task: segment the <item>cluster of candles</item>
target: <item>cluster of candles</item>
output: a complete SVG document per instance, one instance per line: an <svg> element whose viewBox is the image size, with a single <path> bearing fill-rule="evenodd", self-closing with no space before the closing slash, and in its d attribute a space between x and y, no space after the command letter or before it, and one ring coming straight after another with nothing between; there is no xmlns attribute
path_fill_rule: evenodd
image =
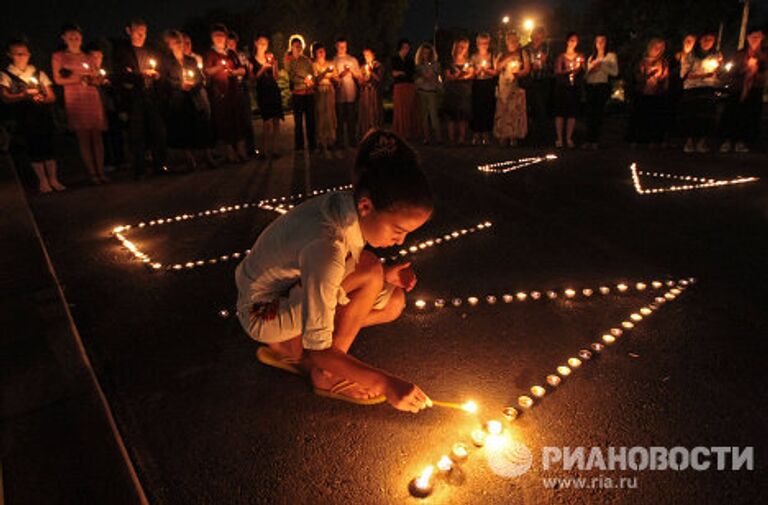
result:
<svg viewBox="0 0 768 505"><path fill-rule="evenodd" d="M133 242L127 238L127 234L131 230L170 224L219 215L250 209L256 209L272 211L278 214L284 214L295 205L292 202L330 192L347 190L351 189L351 185L315 190L306 194L301 193L293 195L231 205L200 211L190 214L181 214L174 216L143 221L133 225L121 225L114 227L111 231L111 235L138 260L147 266L150 271L176 271L187 270L239 259L250 252L250 250L238 251L206 259L199 259L178 263L164 264L154 259L142 250Z"/></svg>
<svg viewBox="0 0 768 505"><path fill-rule="evenodd" d="M536 384L530 387L527 393L518 397L516 406L505 406L501 412L502 417L510 424L515 422L520 415L538 405L545 396L553 391L577 369L613 344L628 331L634 328L636 324L650 316L664 304L677 298L689 286L695 282L694 278L663 282L654 281L653 287L660 288L665 285L669 288L660 296L656 296L652 302L641 307L635 312L630 313L628 317L615 327L611 328L603 334L598 341L593 342L586 348L580 349L576 355L569 357L550 374L545 377L546 385ZM427 466L419 475L410 481L408 488L411 495L418 498L425 498L431 495L437 482L436 476L448 477L458 464L469 458L469 445L460 442L453 445L450 454L441 456L436 464ZM478 448L503 442L501 436L504 430L502 421L494 419L486 422L479 428L471 432L470 437L472 445ZM473 402L468 402L461 407L469 413L476 413L479 407ZM616 289L620 292L626 292L630 287L621 283ZM635 287L640 291L646 289L639 282Z"/></svg>
<svg viewBox="0 0 768 505"><path fill-rule="evenodd" d="M495 173L506 173L546 161L552 161L557 159L556 154L547 154L543 156L523 158L515 160L510 160L488 164L478 165L477 169L482 172Z"/></svg>
<svg viewBox="0 0 768 505"><path fill-rule="evenodd" d="M650 288L658 290L666 286L671 287L675 286L676 282L672 280L653 280L651 281L640 281L633 283L622 282L612 286L602 285L595 288L588 287L582 288L569 287L561 290L534 290L510 292L498 296L494 294L488 294L483 299L476 296L445 298L436 298L432 301L422 298L417 299L412 303L416 309L423 310L430 306L440 309L451 306L460 307L465 303L472 307L476 306L484 302L489 305L494 305L501 301L506 304L517 302L524 302L528 300L542 300L547 299L552 300L560 298L573 299L579 297L588 298L598 293L604 296L613 293L625 294L633 289L640 292Z"/></svg>
<svg viewBox="0 0 768 505"><path fill-rule="evenodd" d="M634 187L636 192L642 195L672 192L688 191L692 190L733 185L755 182L760 179L757 177L743 177L739 176L731 179L723 179L703 178L687 175L686 176L656 172L648 172L639 170L636 163L631 163L630 170ZM671 179L684 181L687 183L657 188L643 188L640 179L640 175L650 177Z"/></svg>
<svg viewBox="0 0 768 505"><path fill-rule="evenodd" d="M470 227L454 230L438 237L432 238L413 244L406 248L400 249L398 253L389 257L389 261L396 261L410 255L415 254L426 249L442 244L479 231L486 230L492 227L492 224L489 220ZM382 257L382 263L387 259Z"/></svg>

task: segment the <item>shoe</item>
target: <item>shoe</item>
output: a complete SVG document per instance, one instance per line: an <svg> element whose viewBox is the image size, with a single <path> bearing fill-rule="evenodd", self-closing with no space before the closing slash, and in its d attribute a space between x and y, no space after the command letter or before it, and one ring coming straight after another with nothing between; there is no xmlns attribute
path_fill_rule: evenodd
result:
<svg viewBox="0 0 768 505"><path fill-rule="evenodd" d="M101 185L102 183L101 179L100 178L96 176L92 176L90 179L93 185Z"/></svg>
<svg viewBox="0 0 768 505"><path fill-rule="evenodd" d="M39 193L42 194L47 194L52 192L53 190L49 184L42 185L42 183L39 187Z"/></svg>
<svg viewBox="0 0 768 505"><path fill-rule="evenodd" d="M555 147L558 148L562 148L563 146L563 142L560 140L559 140L555 142Z"/></svg>
<svg viewBox="0 0 768 505"><path fill-rule="evenodd" d="M706 143L707 142L703 139L697 143L696 147L696 151L699 153L708 153L710 150Z"/></svg>
<svg viewBox="0 0 768 505"><path fill-rule="evenodd" d="M101 177L100 175L100 179L102 183L110 183L111 181L106 175L102 175ZM55 189L55 186L54 187Z"/></svg>
<svg viewBox="0 0 768 505"><path fill-rule="evenodd" d="M571 140L567 140L566 144L569 149L571 149L575 147L575 145L573 141Z"/></svg>
<svg viewBox="0 0 768 505"><path fill-rule="evenodd" d="M691 139L687 140L682 150L686 153L693 153L695 150L693 141Z"/></svg>
<svg viewBox="0 0 768 505"><path fill-rule="evenodd" d="M748 148L746 144L742 142L737 142L735 146L734 151L738 153L749 153L750 151L749 146Z"/></svg>
<svg viewBox="0 0 768 505"><path fill-rule="evenodd" d="M721 153L727 153L731 151L732 147L731 141L730 140L726 140L726 141L722 143L719 149L720 154Z"/></svg>

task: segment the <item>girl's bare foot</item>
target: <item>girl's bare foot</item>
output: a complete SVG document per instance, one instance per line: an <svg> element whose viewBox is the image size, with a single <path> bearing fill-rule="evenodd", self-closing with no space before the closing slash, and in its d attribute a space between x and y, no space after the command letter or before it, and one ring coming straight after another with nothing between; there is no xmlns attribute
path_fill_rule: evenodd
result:
<svg viewBox="0 0 768 505"><path fill-rule="evenodd" d="M317 368L313 368L311 371L311 380L315 388L326 391L330 390L338 383L344 380L340 377L334 375L324 370ZM375 398L378 394L360 385L355 385L357 386L344 391L344 395L352 398L361 399L368 399Z"/></svg>
<svg viewBox="0 0 768 505"><path fill-rule="evenodd" d="M54 190L59 191L63 191L67 188L57 180L56 179L52 179L51 181L50 179L50 185Z"/></svg>

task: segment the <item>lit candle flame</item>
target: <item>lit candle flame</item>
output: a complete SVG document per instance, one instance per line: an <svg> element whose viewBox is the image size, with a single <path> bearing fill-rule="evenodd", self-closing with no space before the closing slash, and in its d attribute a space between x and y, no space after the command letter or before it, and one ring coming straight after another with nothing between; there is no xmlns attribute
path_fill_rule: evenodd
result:
<svg viewBox="0 0 768 505"><path fill-rule="evenodd" d="M415 496L422 497L428 496L432 490L432 484L431 480L434 472L434 467L429 464L422 472L420 476L416 478L411 482L412 486L411 491Z"/></svg>
<svg viewBox="0 0 768 505"><path fill-rule="evenodd" d="M149 60L149 64L152 70L154 70L155 69L157 65L157 61L153 58L150 58Z"/></svg>
<svg viewBox="0 0 768 505"><path fill-rule="evenodd" d="M473 413L471 414L477 413L478 409L478 405L473 401L467 401L462 405L462 409L469 413Z"/></svg>

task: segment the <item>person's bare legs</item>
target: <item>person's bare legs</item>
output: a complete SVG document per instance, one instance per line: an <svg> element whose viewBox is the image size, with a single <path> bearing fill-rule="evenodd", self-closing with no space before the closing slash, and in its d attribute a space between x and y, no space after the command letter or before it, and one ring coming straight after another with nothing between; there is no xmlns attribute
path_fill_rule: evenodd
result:
<svg viewBox="0 0 768 505"><path fill-rule="evenodd" d="M78 130L75 132L78 140L78 143L81 156L92 182L99 184L101 181L96 170L92 149L90 132L85 130Z"/></svg>
<svg viewBox="0 0 768 505"><path fill-rule="evenodd" d="M57 164L56 160L51 159L44 162L45 170L47 177L49 183L52 188L58 191L62 191L67 188L58 180L57 169Z"/></svg>
<svg viewBox="0 0 768 505"><path fill-rule="evenodd" d="M375 302L384 285L384 272L380 261L374 254L364 250L361 255L356 269L343 280L341 285L351 302L343 306L337 306L335 320L335 327L333 341L333 346L343 352L347 353L368 316L372 311Z"/></svg>
<svg viewBox="0 0 768 505"><path fill-rule="evenodd" d="M50 193L52 189L45 172L45 166L43 162L32 162L31 165L38 179L39 183L39 193Z"/></svg>
<svg viewBox="0 0 768 505"><path fill-rule="evenodd" d="M563 143L563 130L564 118L559 116L555 118L556 138L556 147L562 147Z"/></svg>
<svg viewBox="0 0 768 505"><path fill-rule="evenodd" d="M270 121L272 122L271 144L271 148L273 155L277 155L277 140L279 135L280 127L280 118L274 118Z"/></svg>
<svg viewBox="0 0 768 505"><path fill-rule="evenodd" d="M102 182L109 182L109 180L106 176L104 170L104 149L102 133L100 130L92 130L90 133L94 165L97 176L101 179Z"/></svg>
<svg viewBox="0 0 768 505"><path fill-rule="evenodd" d="M575 126L575 118L567 118L566 125L566 142L569 148L574 146L572 138Z"/></svg>

